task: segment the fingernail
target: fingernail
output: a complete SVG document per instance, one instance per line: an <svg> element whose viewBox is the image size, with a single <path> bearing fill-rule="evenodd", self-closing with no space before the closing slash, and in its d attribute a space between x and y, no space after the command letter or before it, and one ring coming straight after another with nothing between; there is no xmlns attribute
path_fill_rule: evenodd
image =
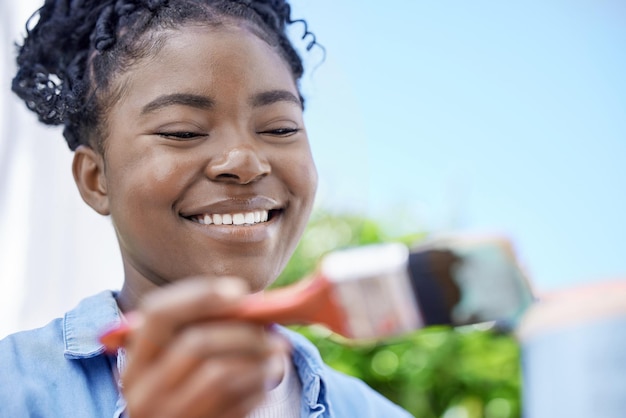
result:
<svg viewBox="0 0 626 418"><path fill-rule="evenodd" d="M125 312L124 317L125 321L133 330L139 328L143 325L144 321L144 317L143 316L140 312L136 311Z"/></svg>
<svg viewBox="0 0 626 418"><path fill-rule="evenodd" d="M134 311L124 314L124 320L119 324L116 327L105 330L100 337L100 342L104 345L107 352L113 353L117 352L117 349L125 346L131 333L135 332L143 323L144 319L140 313Z"/></svg>
<svg viewBox="0 0 626 418"><path fill-rule="evenodd" d="M223 298L233 298L241 296L247 293L247 286L243 281L238 279L231 278L229 279L221 279L216 282L215 287L216 292L220 294Z"/></svg>

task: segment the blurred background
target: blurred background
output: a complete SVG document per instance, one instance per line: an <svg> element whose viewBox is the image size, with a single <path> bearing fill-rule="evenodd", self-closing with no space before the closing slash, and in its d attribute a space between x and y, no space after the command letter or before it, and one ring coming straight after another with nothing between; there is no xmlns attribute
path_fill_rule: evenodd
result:
<svg viewBox="0 0 626 418"><path fill-rule="evenodd" d="M366 1L294 0L293 16L304 17L327 53L316 47L304 55L310 70L303 81L307 124L321 179L317 206L339 213L356 213L376 219L396 233L468 229L502 231L513 238L521 258L538 288L547 290L625 273L626 263L620 239L626 235L626 163L626 52L626 4L616 0L530 0L520 4L498 4L486 1L461 2L391 1L383 4ZM109 223L83 206L72 183L69 166L71 156L57 128L40 127L9 90L13 69L14 43L20 39L26 19L41 3L30 0L14 4L2 2L2 60L0 176L1 277L4 297L13 305L31 291L16 290L30 280L48 279L33 286L45 296L62 286L69 304L75 300L74 285L87 291L119 282L119 262ZM293 27L294 40L302 34L303 25Z"/></svg>
<svg viewBox="0 0 626 418"><path fill-rule="evenodd" d="M318 200L322 206L366 213L395 228L435 231L458 229L497 230L510 234L524 263L540 289L552 289L626 272L626 258L622 241L626 233L626 77L626 3L618 0L528 0L523 2L398 0L385 2L302 0L295 2L295 15L306 17L319 42L326 48L326 59L305 81L305 92L309 90L308 126L323 181Z"/></svg>
<svg viewBox="0 0 626 418"><path fill-rule="evenodd" d="M297 254L300 270L287 269L287 281L298 277L321 251L348 244L422 236L438 232L465 230L502 232L511 237L522 262L538 291L545 292L626 274L623 238L626 234L626 77L626 3L618 0L527 0L523 2L394 0L383 2L347 0L293 0L293 17L303 17L321 45L304 54L309 70L303 81L307 127L320 174L318 208L303 248ZM14 73L13 56L27 17L40 5L40 1L0 2L0 80L0 227L0 335L43 324L74 306L81 298L105 288L118 288L123 278L112 225L82 204L70 174L71 155L58 128L41 127L10 92L10 81ZM505 336L430 330L408 337L410 341L346 352L324 335L307 329L330 363L359 375L396 401L414 402L407 407L420 416L505 418L519 415L517 346ZM302 36L303 24L292 27L294 40ZM298 41L304 51L311 38Z"/></svg>

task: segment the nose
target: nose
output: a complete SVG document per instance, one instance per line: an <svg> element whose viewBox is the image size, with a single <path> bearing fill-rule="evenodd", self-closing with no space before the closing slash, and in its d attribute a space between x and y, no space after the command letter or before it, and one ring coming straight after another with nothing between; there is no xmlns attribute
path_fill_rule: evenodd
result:
<svg viewBox="0 0 626 418"><path fill-rule="evenodd" d="M207 166L206 170L206 174L211 180L216 181L229 182L239 184L247 184L255 182L271 173L271 167L268 161L253 146L240 144L241 145L226 150L219 156L211 160Z"/></svg>

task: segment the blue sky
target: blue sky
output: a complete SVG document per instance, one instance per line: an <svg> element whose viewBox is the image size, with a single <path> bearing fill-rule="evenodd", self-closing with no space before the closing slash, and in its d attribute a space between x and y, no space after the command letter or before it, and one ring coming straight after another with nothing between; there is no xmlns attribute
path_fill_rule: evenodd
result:
<svg viewBox="0 0 626 418"><path fill-rule="evenodd" d="M621 0L526 0L517 2L420 0L294 0L294 15L305 17L328 53L322 65L318 48L306 56L308 66L317 68L305 76L302 87L307 100L306 121L320 175L318 202L321 207L370 215L397 232L466 230L497 230L510 235L536 286L548 290L618 275L626 279L626 260L623 239L626 235L626 76L626 4ZM102 218L82 203L69 172L72 154L62 143L60 129L44 129L7 88L0 102L0 125L4 133L0 156L14 155L4 169L0 213L0 294L0 336L19 329L42 325L51 317L61 315L83 297L105 288L118 288L122 275L117 244L108 218ZM40 0L0 3L16 12L6 29L16 34ZM8 64L0 67L6 81L13 75L7 42L2 54Z"/></svg>
<svg viewBox="0 0 626 418"><path fill-rule="evenodd" d="M626 4L617 0L527 0L523 2L392 0L386 2L318 0L293 0L294 16L305 18L327 52L326 61L306 76L302 86L308 102L306 113L307 126L321 177L318 203L324 207L368 214L400 231L496 230L509 234L537 287L551 289L620 275L626 278L626 220L626 47ZM320 50L307 55L309 67L319 64Z"/></svg>

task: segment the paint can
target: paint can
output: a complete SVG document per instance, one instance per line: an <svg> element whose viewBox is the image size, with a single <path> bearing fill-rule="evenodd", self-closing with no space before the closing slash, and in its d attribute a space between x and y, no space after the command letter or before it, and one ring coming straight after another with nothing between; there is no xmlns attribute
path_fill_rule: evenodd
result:
<svg viewBox="0 0 626 418"><path fill-rule="evenodd" d="M614 280L579 287L546 295L526 312L516 332L520 344L523 375L523 417L528 418L626 418L626 280Z"/></svg>

